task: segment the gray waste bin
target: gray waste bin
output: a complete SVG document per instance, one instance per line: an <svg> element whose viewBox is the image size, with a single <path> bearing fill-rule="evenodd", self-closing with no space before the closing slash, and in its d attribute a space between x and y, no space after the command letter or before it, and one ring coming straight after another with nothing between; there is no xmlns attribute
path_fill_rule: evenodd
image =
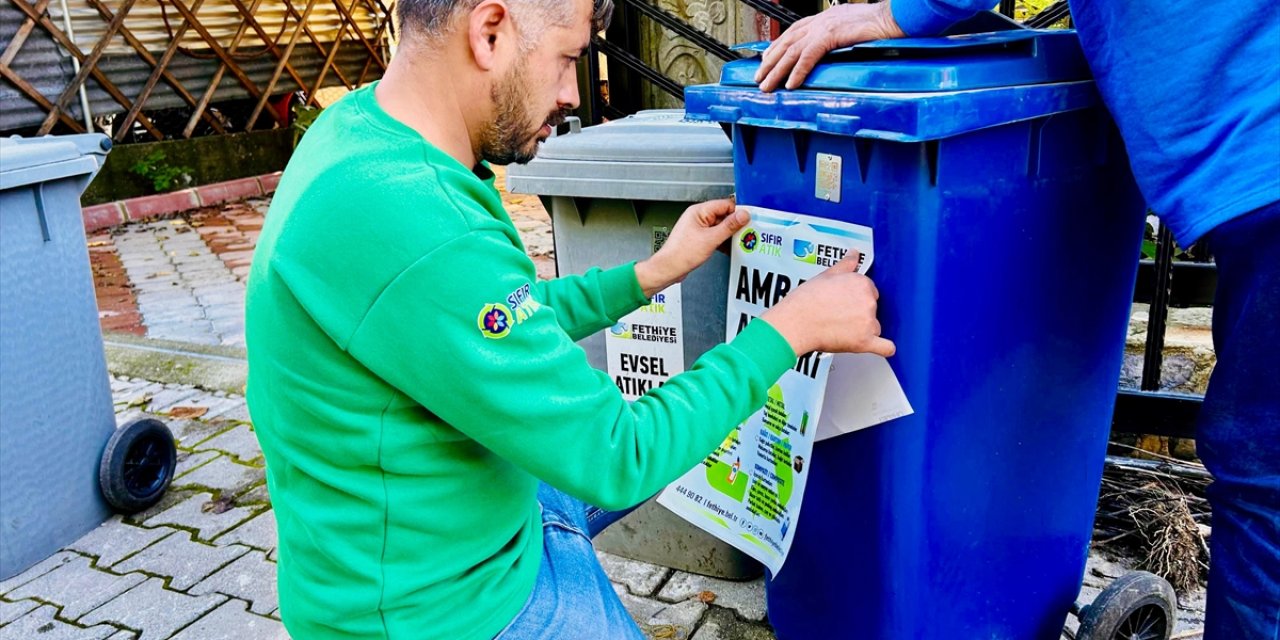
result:
<svg viewBox="0 0 1280 640"><path fill-rule="evenodd" d="M584 130L571 118L569 133L557 135L545 142L536 160L525 166L508 166L507 183L511 192L539 195L552 217L557 266L560 274L581 273L594 266L607 267L649 256L688 205L733 194L732 144L718 125L683 122L683 110L653 110ZM763 571L759 564L735 549L694 527L651 500L594 540L597 548L617 555L710 576L738 579L754 578ZM728 258L718 253L682 283L682 342L684 363L687 368L706 350L723 342ZM606 371L606 337L602 332L580 341L592 365Z"/></svg>
<svg viewBox="0 0 1280 640"><path fill-rule="evenodd" d="M109 139L99 134L25 139L0 139L0 445L0 580L17 574L100 524L111 513L99 490L99 461L104 447L116 427L80 207L79 196L101 166L110 147Z"/></svg>

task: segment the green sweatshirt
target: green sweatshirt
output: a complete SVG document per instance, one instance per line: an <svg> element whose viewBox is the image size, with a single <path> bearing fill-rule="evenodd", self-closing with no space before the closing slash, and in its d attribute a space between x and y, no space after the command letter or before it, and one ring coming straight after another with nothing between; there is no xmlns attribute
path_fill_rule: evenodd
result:
<svg viewBox="0 0 1280 640"><path fill-rule="evenodd" d="M281 616L294 638L490 639L515 616L531 593L543 550L540 513L535 494L540 479L590 504L616 509L638 504L698 463L741 421L764 404L766 391L796 359L787 342L766 322L755 320L734 341L705 353L692 368L639 400L628 404L607 375L591 367L576 340L607 327L646 301L630 264L540 283L486 167L468 169L383 112L370 86L329 107L309 130L285 171L260 236L247 290L248 395L252 418L266 458L268 485L279 525L278 575Z"/></svg>

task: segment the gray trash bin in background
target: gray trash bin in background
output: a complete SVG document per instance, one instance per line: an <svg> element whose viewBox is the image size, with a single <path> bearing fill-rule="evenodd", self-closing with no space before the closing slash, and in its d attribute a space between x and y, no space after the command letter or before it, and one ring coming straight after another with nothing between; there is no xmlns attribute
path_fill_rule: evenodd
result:
<svg viewBox="0 0 1280 640"><path fill-rule="evenodd" d="M0 581L21 572L100 524L111 513L99 490L99 462L104 447L116 428L79 198L104 161L111 144L105 135L86 135L0 140Z"/></svg>
<svg viewBox="0 0 1280 640"><path fill-rule="evenodd" d="M608 267L651 256L656 239L663 237L689 205L733 194L732 144L719 125L683 122L682 110L655 110L581 130L576 118L569 121L570 131L547 140L534 161L525 166L512 165L507 168L507 184L510 192L539 195L552 218L558 272L563 275L581 273L594 266ZM617 555L700 574L731 579L750 579L763 572L760 565L734 548L697 529L652 500L595 538L595 547ZM684 361L687 369L701 354L724 340L728 258L718 253L683 282L682 304ZM591 365L606 371L605 334L600 333L581 340Z"/></svg>

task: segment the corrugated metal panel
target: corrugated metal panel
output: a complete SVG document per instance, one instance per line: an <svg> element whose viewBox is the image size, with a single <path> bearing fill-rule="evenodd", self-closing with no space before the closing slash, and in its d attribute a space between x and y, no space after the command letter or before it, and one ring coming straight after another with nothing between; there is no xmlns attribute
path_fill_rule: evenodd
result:
<svg viewBox="0 0 1280 640"><path fill-rule="evenodd" d="M124 21L124 26L151 52L162 52L172 40L172 35L184 22L181 14L171 3L154 0L137 0ZM334 3L342 2L355 19L364 37L371 38L387 17L380 9L376 12L369 8L378 4L373 0L356 0L353 9L350 0L317 0L306 24L321 42L333 41L342 23L342 16ZM242 22L241 14L230 0L206 0L195 14L201 24L223 48L228 47ZM93 6L85 0L66 0L75 42L86 53L105 35L107 23ZM288 14L286 3L275 0L264 0L252 14L263 31L282 46L287 43L298 21ZM208 51L208 45L193 28L189 28L181 40L181 47ZM266 44L251 27L242 39L240 46L247 51L262 48ZM135 55L122 36L117 35L110 43L106 53ZM63 24L61 2L56 0L49 4L50 13L59 27ZM104 4L115 14L124 0L102 0ZM293 5L300 16L305 10L306 0L294 0ZM196 0L182 0L185 7L190 8ZM349 26L344 38L354 38ZM245 7L252 6L252 0L243 0ZM308 40L303 33L299 45Z"/></svg>
<svg viewBox="0 0 1280 640"><path fill-rule="evenodd" d="M70 59L43 29L37 27L20 50L11 67L21 77L48 99L54 101L75 75ZM152 70L130 47L123 55L106 55L98 65L123 94L131 100L138 96ZM45 112L8 82L0 81L0 132L39 125L45 119ZM197 59L178 52L167 68L196 99L200 98L219 65L219 60ZM368 59L368 51L357 42L344 38L335 61L350 81L356 81ZM290 63L307 83L312 82L325 60L311 44L300 40L290 59ZM255 84L264 89L273 72L278 59L265 52L262 56L240 61L240 66ZM125 108L112 99L93 78L86 82L91 112L96 116L125 112ZM184 100L162 80L156 87L144 106L147 111L187 106ZM7 2L0 1L0 41L9 42L24 17ZM248 91L227 72L215 93L214 103L250 97ZM286 71L280 78L272 92L276 96L298 89ZM74 97L66 105L77 121L82 120L78 98ZM326 76L325 87L342 84L332 70ZM371 65L366 81L380 77L380 66ZM270 126L270 116L263 114L257 127ZM244 124L236 123L236 130Z"/></svg>

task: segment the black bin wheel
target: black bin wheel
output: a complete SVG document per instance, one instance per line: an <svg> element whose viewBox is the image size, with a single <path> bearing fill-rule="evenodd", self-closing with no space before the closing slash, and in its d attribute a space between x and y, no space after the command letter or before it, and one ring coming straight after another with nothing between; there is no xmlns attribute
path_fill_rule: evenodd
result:
<svg viewBox="0 0 1280 640"><path fill-rule="evenodd" d="M1076 636L1077 640L1169 640L1175 624L1177 605L1175 592L1166 580L1149 572L1139 571L1125 574L1104 589L1091 604L1083 608L1080 615L1080 625Z"/></svg>
<svg viewBox="0 0 1280 640"><path fill-rule="evenodd" d="M145 418L132 421L117 429L108 442L100 461L99 478L101 492L108 503L119 512L130 514L144 510L158 502L174 477L177 454L172 434L165 424L155 419Z"/></svg>

